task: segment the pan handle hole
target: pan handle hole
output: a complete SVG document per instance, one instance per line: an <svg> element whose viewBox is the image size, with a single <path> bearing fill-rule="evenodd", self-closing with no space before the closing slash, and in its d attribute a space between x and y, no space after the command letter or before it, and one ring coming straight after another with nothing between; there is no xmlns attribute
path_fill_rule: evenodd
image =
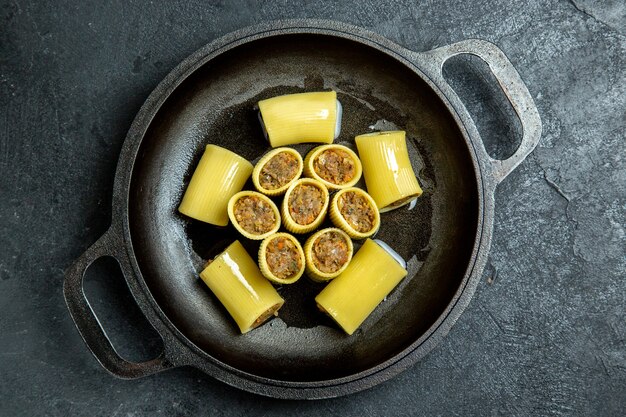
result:
<svg viewBox="0 0 626 417"><path fill-rule="evenodd" d="M106 256L95 261L86 271L83 284L85 295L108 336L119 355L131 362L140 362L152 359L160 354L163 349L162 339L143 315L132 296L116 259Z"/></svg>
<svg viewBox="0 0 626 417"><path fill-rule="evenodd" d="M487 153L493 158L503 160L511 156L520 145L522 137L522 128L518 117L488 66L483 60L473 55L464 54L451 57L444 65L442 74L458 95L471 115L482 138Z"/></svg>

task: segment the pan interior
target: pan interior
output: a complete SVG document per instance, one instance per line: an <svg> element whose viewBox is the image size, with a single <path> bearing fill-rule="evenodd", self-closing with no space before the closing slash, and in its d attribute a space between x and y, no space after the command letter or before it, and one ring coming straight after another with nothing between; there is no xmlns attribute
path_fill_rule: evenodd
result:
<svg viewBox="0 0 626 417"><path fill-rule="evenodd" d="M450 113L432 90L416 73L389 55L355 41L324 35L290 35L255 40L230 50L207 62L180 84L155 115L140 145L132 174L129 204L130 235L141 275L158 306L182 335L210 356L237 369L258 376L287 381L320 381L353 375L387 361L410 346L432 326L455 297L471 258L478 225L478 193L471 153ZM253 108L258 100L281 94L334 88L345 109L341 135L336 142L353 144L354 135L378 130L405 129L411 160L424 191L414 209L403 208L381 215L382 225L377 237L385 241L408 261L408 275L353 336L347 336L315 307L314 297L324 286L305 279L279 290L286 302L277 319L241 336L231 317L197 276L204 262L238 238L254 258L259 245L238 236L232 227L220 228L182 217L176 209L205 145L211 142L229 149L254 162L268 149ZM297 149L305 154L313 145L300 145Z"/></svg>

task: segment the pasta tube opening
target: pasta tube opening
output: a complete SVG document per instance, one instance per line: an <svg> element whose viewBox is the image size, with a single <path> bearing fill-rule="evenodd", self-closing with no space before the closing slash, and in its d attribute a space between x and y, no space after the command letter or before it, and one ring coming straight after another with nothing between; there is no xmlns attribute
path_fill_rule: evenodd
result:
<svg viewBox="0 0 626 417"><path fill-rule="evenodd" d="M252 191L242 191L232 196L228 203L228 215L230 219L237 231L247 238L254 240L261 240L279 230L281 223L281 219L279 211L275 203L266 196L260 193Z"/></svg>
<svg viewBox="0 0 626 417"><path fill-rule="evenodd" d="M288 231L299 234L311 232L317 228L323 221L326 215L329 204L329 193L327 187L320 182L309 178L301 178L293 183L286 191L282 204L281 210L285 227Z"/></svg>
<svg viewBox="0 0 626 417"><path fill-rule="evenodd" d="M303 161L299 152L291 148L282 147L272 150L261 158L254 168L252 175L253 184L258 191L269 196L275 196L283 194L293 182L300 178L303 170Z"/></svg>
<svg viewBox="0 0 626 417"><path fill-rule="evenodd" d="M260 246L258 256L259 266L262 273L267 279L277 284L291 284L296 282L303 274L305 270L305 257L302 247L297 239L293 236L287 233L276 233L264 239Z"/></svg>
<svg viewBox="0 0 626 417"><path fill-rule="evenodd" d="M376 203L370 195L360 188L352 187L338 191L334 196L331 202L329 211L331 220L335 226L347 233L352 239L363 239L373 236L378 230L381 224L379 212Z"/></svg>
<svg viewBox="0 0 626 417"><path fill-rule="evenodd" d="M306 267L307 275L313 280L317 282L323 282L331 280L341 274L348 266L352 258L353 250L353 246L352 241L346 233L337 228L327 228L317 232L308 238L304 246L304 250L306 261Z"/></svg>
<svg viewBox="0 0 626 417"><path fill-rule="evenodd" d="M307 177L313 178L321 182L331 190L341 189L354 186L359 180L362 174L362 165L360 160L356 153L346 146L334 144L317 146L307 154L304 164L304 172Z"/></svg>

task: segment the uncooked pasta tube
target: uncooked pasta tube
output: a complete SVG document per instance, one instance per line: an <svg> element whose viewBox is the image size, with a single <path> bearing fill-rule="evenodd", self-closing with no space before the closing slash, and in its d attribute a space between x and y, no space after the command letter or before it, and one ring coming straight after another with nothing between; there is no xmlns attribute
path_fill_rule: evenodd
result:
<svg viewBox="0 0 626 417"><path fill-rule="evenodd" d="M229 247L206 266L204 270L200 273L200 277L216 296L233 318L239 327L241 332L245 333L260 325L277 312L284 302L272 285L262 275L254 260L248 254L239 241L235 241Z"/></svg>
<svg viewBox="0 0 626 417"><path fill-rule="evenodd" d="M259 101L259 117L264 131L272 147L278 147L293 144L310 142L331 143L340 134L342 110L340 102L336 99L336 91L328 92L315 92L292 94L274 97L269 99Z"/></svg>
<svg viewBox="0 0 626 417"><path fill-rule="evenodd" d="M353 249L352 241L346 233L337 228L327 228L317 232L308 238L304 246L304 251L306 262L306 270L307 274L313 281L320 282L328 281L340 275L347 267L352 259Z"/></svg>
<svg viewBox="0 0 626 417"><path fill-rule="evenodd" d="M422 194L422 190L417 180L409 159L404 131L387 131L360 135L355 138L356 143L363 167L363 171L368 192L376 202L381 213L395 209L411 202Z"/></svg>
<svg viewBox="0 0 626 417"><path fill-rule="evenodd" d="M282 204L281 211L283 218L283 224L288 231L301 234L310 232L317 228L323 221L327 212L329 201L329 193L327 187L320 182L316 180L308 178L301 178L292 184L286 192Z"/></svg>
<svg viewBox="0 0 626 417"><path fill-rule="evenodd" d="M406 267L402 258L384 243L367 239L343 273L329 283L318 295L315 299L320 310L326 313L348 334L352 334L365 320L378 305L397 285L407 274Z"/></svg>
<svg viewBox="0 0 626 417"><path fill-rule="evenodd" d="M254 240L261 240L270 235L277 232L281 224L280 212L274 202L264 195L254 191L241 191L232 196L228 203L227 210L230 219L237 231L247 238Z"/></svg>
<svg viewBox="0 0 626 417"><path fill-rule="evenodd" d="M264 239L260 246L258 256L259 266L262 273L267 279L277 284L291 284L295 282L303 275L305 268L305 257L302 247L299 242L294 236L287 233L276 233Z"/></svg>
<svg viewBox="0 0 626 417"><path fill-rule="evenodd" d="M319 180L331 190L346 188L355 185L361 177L362 171L362 167L361 162L356 154L346 146L334 144L319 146L313 149L307 154L304 164L304 172L306 176Z"/></svg>
<svg viewBox="0 0 626 417"><path fill-rule="evenodd" d="M330 204L329 212L332 223L345 232L353 239L364 239L373 235L377 232L380 226L380 215L376 203L370 195L360 188L354 187L339 190L334 196Z"/></svg>
<svg viewBox="0 0 626 417"><path fill-rule="evenodd" d="M261 158L254 168L252 175L252 179L256 189L262 193L271 196L275 196L283 194L292 183L301 177L303 169L303 161L299 152L291 148L281 147L272 150Z"/></svg>
<svg viewBox="0 0 626 417"><path fill-rule="evenodd" d="M252 164L238 155L228 150L215 145L207 145L205 151L196 168L178 209L181 213L198 220L220 226L226 226L228 222L227 205L229 200L233 195L241 190L252 172L253 168Z"/></svg>

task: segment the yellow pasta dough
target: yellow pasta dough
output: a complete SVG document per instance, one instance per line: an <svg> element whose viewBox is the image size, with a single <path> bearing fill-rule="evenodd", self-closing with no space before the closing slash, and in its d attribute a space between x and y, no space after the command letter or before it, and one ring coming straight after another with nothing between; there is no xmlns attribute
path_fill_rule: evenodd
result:
<svg viewBox="0 0 626 417"><path fill-rule="evenodd" d="M329 283L315 298L319 309L328 314L346 333L351 335L365 320L378 305L397 285L407 274L405 267L396 259L400 257L389 249L382 248L385 244L379 244L368 238L359 251L355 254L347 268L336 278Z"/></svg>
<svg viewBox="0 0 626 417"><path fill-rule="evenodd" d="M180 213L204 222L220 226L226 226L229 220L227 210L228 201L233 195L241 190L252 172L253 168L251 163L233 152L215 145L207 145L205 151L196 168L178 209Z"/></svg>
<svg viewBox="0 0 626 417"><path fill-rule="evenodd" d="M246 251L239 241L235 241L229 247L206 266L204 270L200 273L200 277L216 296L224 306L240 328L241 333L245 333L260 325L277 312L284 302L272 285L262 275L255 262Z"/></svg>
<svg viewBox="0 0 626 417"><path fill-rule="evenodd" d="M341 106L336 97L336 92L314 92L283 95L259 101L260 119L272 147L276 147L299 143L312 142L331 143L339 135L341 119Z"/></svg>
<svg viewBox="0 0 626 417"><path fill-rule="evenodd" d="M422 190L417 180L409 159L404 131L387 131L360 135L355 138L356 143L363 167L363 171L368 193L373 197L381 213L400 207L411 202L422 194Z"/></svg>

